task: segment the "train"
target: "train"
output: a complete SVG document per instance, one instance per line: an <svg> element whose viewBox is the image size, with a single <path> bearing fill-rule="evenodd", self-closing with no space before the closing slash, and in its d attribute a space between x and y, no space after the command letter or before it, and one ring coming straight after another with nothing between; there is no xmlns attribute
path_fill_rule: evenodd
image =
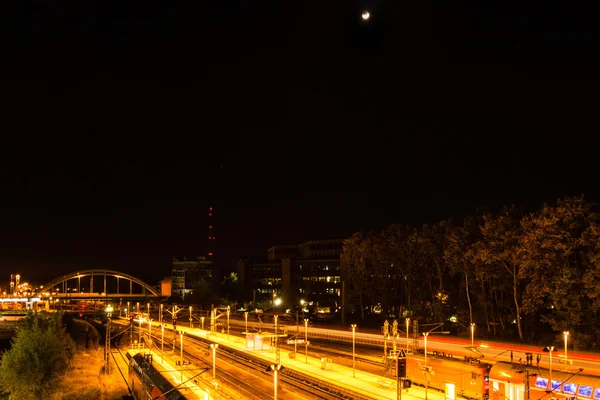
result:
<svg viewBox="0 0 600 400"><path fill-rule="evenodd" d="M151 354L147 354L139 353L132 355L128 352L129 365L128 380L132 396L136 400L147 400L151 399L170 400L185 400L184 395L176 388L153 366Z"/></svg>
<svg viewBox="0 0 600 400"><path fill-rule="evenodd" d="M487 363L476 357L458 357L454 355L440 352L435 352L426 358L422 355L406 358L406 375L412 384L445 392L445 399L453 400L459 397L470 399L499 400L509 399L514 400L562 399L571 400L600 400L600 376L587 374L581 369L570 367L569 372L546 369L535 365L501 361L493 363Z"/></svg>

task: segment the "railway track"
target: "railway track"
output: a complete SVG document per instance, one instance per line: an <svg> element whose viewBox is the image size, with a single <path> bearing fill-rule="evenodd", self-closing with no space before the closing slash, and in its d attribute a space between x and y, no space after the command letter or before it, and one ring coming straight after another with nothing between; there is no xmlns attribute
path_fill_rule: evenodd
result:
<svg viewBox="0 0 600 400"><path fill-rule="evenodd" d="M267 364L264 360L230 350L225 347L219 347L219 361L224 361L231 367L225 368L217 367L217 381L221 381L221 386L233 388L245 399L260 400L272 397L273 383L273 376L271 372L266 372ZM355 395L349 395L327 384L320 384L312 378L291 370L283 370L278 375L279 387L295 394L295 398L334 400L354 398L361 399ZM206 367L212 369L212 360L205 359L211 355L211 350L208 343L198 338L184 336L184 359L199 367ZM165 356L179 362L180 349L173 347L172 331L169 331L169 339L165 338L164 344ZM152 343L153 350L160 352L161 335L156 333L156 328L152 333ZM286 398L285 392L280 392L278 397L282 399ZM148 330L141 335L144 340L148 337ZM227 396L227 398L238 398L239 396Z"/></svg>

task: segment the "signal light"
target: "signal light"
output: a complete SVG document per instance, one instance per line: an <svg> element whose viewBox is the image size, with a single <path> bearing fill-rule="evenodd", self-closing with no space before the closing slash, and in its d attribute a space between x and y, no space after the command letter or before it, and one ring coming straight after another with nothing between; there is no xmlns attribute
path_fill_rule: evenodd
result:
<svg viewBox="0 0 600 400"><path fill-rule="evenodd" d="M134 317L132 315L129 317L131 323L132 322L133 322Z"/></svg>
<svg viewBox="0 0 600 400"><path fill-rule="evenodd" d="M405 377L406 375L406 358L404 357L399 357L397 363L397 376L400 377Z"/></svg>

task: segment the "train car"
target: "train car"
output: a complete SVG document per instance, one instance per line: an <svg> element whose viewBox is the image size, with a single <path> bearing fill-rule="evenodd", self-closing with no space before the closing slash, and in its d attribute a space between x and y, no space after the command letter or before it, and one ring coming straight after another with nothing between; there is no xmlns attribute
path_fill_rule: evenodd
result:
<svg viewBox="0 0 600 400"><path fill-rule="evenodd" d="M518 400L528 398L532 400L539 399L592 399L596 400L600 399L600 377L583 373L586 372L570 366L570 372L552 370L551 375L549 369L533 366L528 366L517 363L503 362L496 362L491 369L489 378L491 389L490 396L492 400L501 400L505 399ZM529 389L529 397L526 396Z"/></svg>
<svg viewBox="0 0 600 400"><path fill-rule="evenodd" d="M491 365L470 357L460 358L450 354L438 353L434 355L428 355L426 363L424 356L410 357L407 358L407 377L411 380L413 384L443 391L446 395L446 399L454 399L458 396L469 399L487 399L489 395L488 377Z"/></svg>
<svg viewBox="0 0 600 400"><path fill-rule="evenodd" d="M132 393L135 400L147 400L151 399L170 400L181 400L185 399L182 393L173 386L152 364L152 358L142 353L131 355L128 352L129 364L129 383Z"/></svg>

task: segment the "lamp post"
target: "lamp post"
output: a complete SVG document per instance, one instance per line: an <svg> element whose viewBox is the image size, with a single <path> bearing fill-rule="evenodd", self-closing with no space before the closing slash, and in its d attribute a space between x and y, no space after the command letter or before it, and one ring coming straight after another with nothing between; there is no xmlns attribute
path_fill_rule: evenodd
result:
<svg viewBox="0 0 600 400"><path fill-rule="evenodd" d="M356 324L353 324L351 325L352 329L353 348L353 378L355 378L355 334Z"/></svg>
<svg viewBox="0 0 600 400"><path fill-rule="evenodd" d="M230 338L230 307L228 304L227 309L227 335L228 341Z"/></svg>
<svg viewBox="0 0 600 400"><path fill-rule="evenodd" d="M142 319L140 315L139 320L139 342L141 346L142 325Z"/></svg>
<svg viewBox="0 0 600 400"><path fill-rule="evenodd" d="M189 306L189 314L190 314L189 318L190 328L193 328L193 324L192 311L192 306Z"/></svg>
<svg viewBox="0 0 600 400"><path fill-rule="evenodd" d="M471 323L470 325L471 335L471 346L474 347L474 335L475 327L475 323Z"/></svg>
<svg viewBox="0 0 600 400"><path fill-rule="evenodd" d="M569 331L565 331L563 332L564 338L564 349L565 367L565 371L568 371L568 364L567 351L567 347Z"/></svg>
<svg viewBox="0 0 600 400"><path fill-rule="evenodd" d="M550 389L553 390L555 389L552 384L552 354L555 350L554 346L548 346L543 349L544 352L549 352L549 375L550 385Z"/></svg>
<svg viewBox="0 0 600 400"><path fill-rule="evenodd" d="M248 312L244 312L245 320L245 332L248 332Z"/></svg>
<svg viewBox="0 0 600 400"><path fill-rule="evenodd" d="M204 330L204 323L205 317L203 316L202 315L201 320L202 330Z"/></svg>
<svg viewBox="0 0 600 400"><path fill-rule="evenodd" d="M210 346L212 350L213 362L213 380L217 379L216 378L216 350L218 347L218 343L211 343Z"/></svg>
<svg viewBox="0 0 600 400"><path fill-rule="evenodd" d="M305 329L305 358L307 364L308 362L308 342L307 338L308 326L308 319L304 319Z"/></svg>
<svg viewBox="0 0 600 400"><path fill-rule="evenodd" d="M406 318L406 353L408 356L409 348L409 334L410 318Z"/></svg>
<svg viewBox="0 0 600 400"><path fill-rule="evenodd" d="M130 303L128 300L127 305L126 319L127 318L128 318L131 311L130 308Z"/></svg>
<svg viewBox="0 0 600 400"><path fill-rule="evenodd" d="M427 365L427 338L430 332L425 332L423 333L424 337L424 363L426 367Z"/></svg>
<svg viewBox="0 0 600 400"><path fill-rule="evenodd" d="M164 356L164 329L165 325L163 324L161 324L161 365L163 364Z"/></svg>
<svg viewBox="0 0 600 400"><path fill-rule="evenodd" d="M159 322L162 326L162 319L163 309L163 305L161 302L159 310Z"/></svg>
<svg viewBox="0 0 600 400"><path fill-rule="evenodd" d="M148 328L149 340L149 344L152 340L152 319L149 319L148 322ZM150 351L149 346L148 347L148 351Z"/></svg>
<svg viewBox="0 0 600 400"><path fill-rule="evenodd" d="M139 302L137 302L136 305L136 312L139 313Z"/></svg>
<svg viewBox="0 0 600 400"><path fill-rule="evenodd" d="M183 364L184 366L183 359L183 336L185 332L183 331L179 331L180 339L180 374L182 382L183 380L183 368L184 370Z"/></svg>
<svg viewBox="0 0 600 400"><path fill-rule="evenodd" d="M148 318L150 318L150 303L147 303L147 310Z"/></svg>
<svg viewBox="0 0 600 400"><path fill-rule="evenodd" d="M278 316L276 315L274 316L275 326L275 340L276 360L276 364L279 364L280 362L280 357L278 341Z"/></svg>
<svg viewBox="0 0 600 400"><path fill-rule="evenodd" d="M279 370L283 369L283 368L281 364L277 364L273 365L270 365L269 369L273 371L274 373L274 399L277 400L277 388L278 384L277 375Z"/></svg>

